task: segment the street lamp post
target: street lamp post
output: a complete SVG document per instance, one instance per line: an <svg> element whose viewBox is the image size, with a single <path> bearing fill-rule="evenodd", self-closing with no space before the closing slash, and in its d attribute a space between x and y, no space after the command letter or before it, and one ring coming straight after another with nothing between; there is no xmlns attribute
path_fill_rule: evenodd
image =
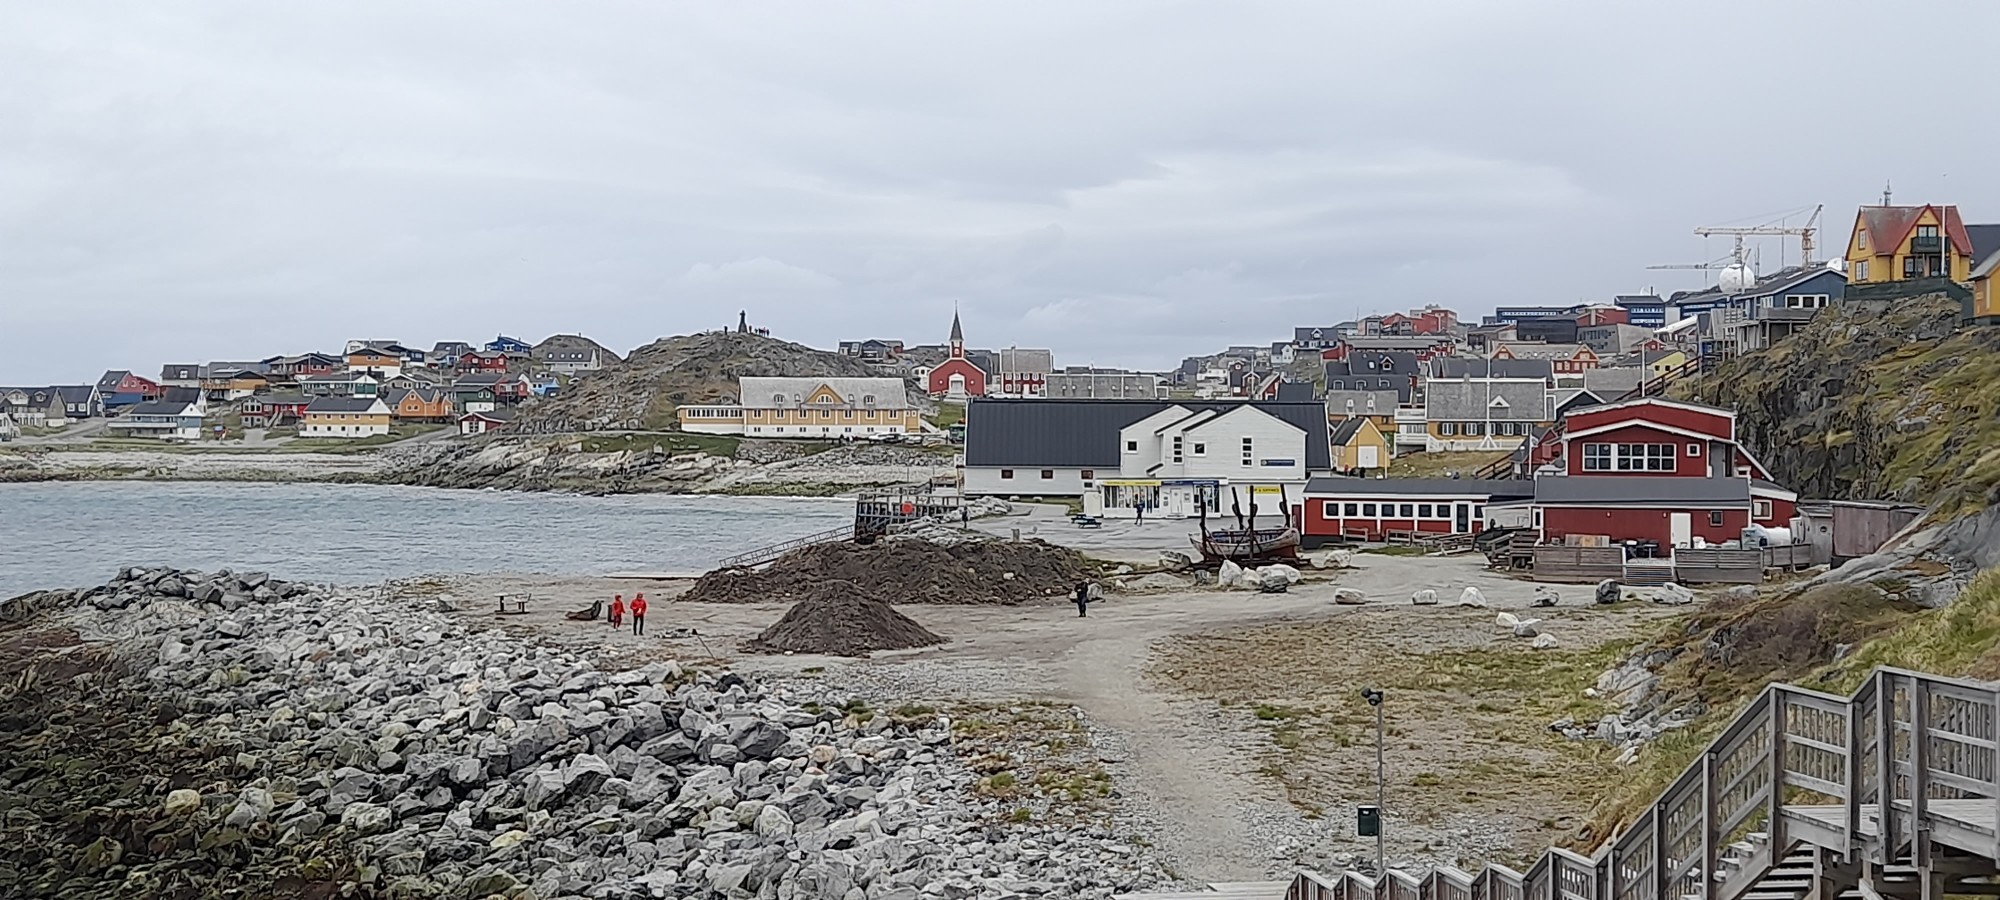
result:
<svg viewBox="0 0 2000 900"><path fill-rule="evenodd" d="M1383 819L1385 807L1385 767L1383 707L1384 695L1382 691L1373 687L1362 689L1361 696L1374 708L1376 729L1377 782L1377 801L1375 809L1376 867L1375 876L1378 880L1386 877L1385 831Z"/></svg>

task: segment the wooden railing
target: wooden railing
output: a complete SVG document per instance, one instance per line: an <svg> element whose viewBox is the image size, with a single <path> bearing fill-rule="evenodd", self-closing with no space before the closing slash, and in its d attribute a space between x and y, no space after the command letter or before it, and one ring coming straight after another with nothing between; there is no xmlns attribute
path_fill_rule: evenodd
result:
<svg viewBox="0 0 2000 900"><path fill-rule="evenodd" d="M787 541L764 546L727 557L720 561L718 568L752 567L773 561L787 553L810 546L852 539L854 535L854 525L844 525L826 531Z"/></svg>
<svg viewBox="0 0 2000 900"><path fill-rule="evenodd" d="M1738 900L1779 868L1796 847L1820 848L1837 860L1906 866L1929 876L1934 844L1993 860L2000 856L2000 687L1882 667L1852 697L1844 698L1788 684L1770 684L1630 826L1590 857L1560 849L1547 850L1525 874L1491 864L1475 875L1440 867L1421 877L1393 871L1380 880L1353 871L1336 876L1303 873L1294 881L1287 900L1372 900L1408 897L1430 900Z"/></svg>

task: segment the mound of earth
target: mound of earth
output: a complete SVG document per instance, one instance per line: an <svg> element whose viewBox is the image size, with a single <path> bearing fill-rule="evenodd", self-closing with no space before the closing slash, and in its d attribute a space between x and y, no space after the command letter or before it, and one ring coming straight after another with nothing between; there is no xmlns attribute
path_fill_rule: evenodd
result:
<svg viewBox="0 0 2000 900"><path fill-rule="evenodd" d="M865 656L873 651L917 648L945 643L945 639L928 630L885 603L865 595L855 583L844 581L822 581L811 590L810 595L790 608L780 620L743 645L746 651L765 653L803 653L846 656Z"/></svg>
<svg viewBox="0 0 2000 900"><path fill-rule="evenodd" d="M865 595L890 603L1013 605L1070 593L1078 582L1094 576L1093 568L1080 553L1037 540L1015 541L991 540L948 546L917 540L885 540L866 545L844 542L805 547L785 555L762 570L726 569L704 574L680 600L687 602L798 602L816 595L819 586L829 581L851 582Z"/></svg>

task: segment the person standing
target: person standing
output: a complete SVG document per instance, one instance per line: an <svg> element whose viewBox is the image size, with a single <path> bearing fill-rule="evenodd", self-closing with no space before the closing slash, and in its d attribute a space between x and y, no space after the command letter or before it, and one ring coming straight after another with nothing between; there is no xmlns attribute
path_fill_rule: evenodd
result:
<svg viewBox="0 0 2000 900"><path fill-rule="evenodd" d="M1143 524L1145 508L1145 500L1134 500L1135 515L1137 524Z"/></svg>
<svg viewBox="0 0 2000 900"><path fill-rule="evenodd" d="M632 633L636 635L643 635L643 621L648 605L642 593L637 593L631 605Z"/></svg>
<svg viewBox="0 0 2000 900"><path fill-rule="evenodd" d="M625 604L621 594L615 595L609 610L608 621L613 628L621 627L625 609Z"/></svg>
<svg viewBox="0 0 2000 900"><path fill-rule="evenodd" d="M1076 587L1075 594L1075 601L1078 611L1079 617L1087 617L1087 608L1090 598L1090 588L1089 583L1079 581Z"/></svg>

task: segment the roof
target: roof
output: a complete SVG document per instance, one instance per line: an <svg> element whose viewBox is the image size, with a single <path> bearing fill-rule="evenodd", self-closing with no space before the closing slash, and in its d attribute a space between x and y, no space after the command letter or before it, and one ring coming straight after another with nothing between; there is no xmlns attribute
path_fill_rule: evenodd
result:
<svg viewBox="0 0 2000 900"><path fill-rule="evenodd" d="M1364 416L1357 416L1342 420L1334 429L1329 438L1333 446L1343 446L1356 437L1364 428L1370 424L1370 420Z"/></svg>
<svg viewBox="0 0 2000 900"><path fill-rule="evenodd" d="M517 411L512 408L504 407L482 412L469 412L460 416L460 420L469 419L481 419L498 422L506 422L515 417Z"/></svg>
<svg viewBox="0 0 2000 900"><path fill-rule="evenodd" d="M204 376L206 367L196 364L167 364L162 367L162 380L181 380L198 379Z"/></svg>
<svg viewBox="0 0 2000 900"><path fill-rule="evenodd" d="M513 374L491 373L476 373L460 376L454 383L454 387L491 387L506 381L517 381L521 377Z"/></svg>
<svg viewBox="0 0 2000 900"><path fill-rule="evenodd" d="M1648 369L1640 366L1624 366L1600 367L1583 371L1583 388L1607 399L1615 399L1638 388L1648 375Z"/></svg>
<svg viewBox="0 0 2000 900"><path fill-rule="evenodd" d="M441 389L434 387L419 387L412 389L392 389L383 398L388 405L393 406L399 405L404 398L413 394L421 401L427 403L436 403L443 399L444 395Z"/></svg>
<svg viewBox="0 0 2000 900"><path fill-rule="evenodd" d="M1399 405L1399 394L1395 389L1385 390L1330 390L1325 393L1323 400L1329 416L1342 417L1349 415L1366 415L1389 416L1394 414Z"/></svg>
<svg viewBox="0 0 2000 900"><path fill-rule="evenodd" d="M255 396L246 399L253 402L260 403L266 406L287 405L300 405L310 403L313 398L308 397L301 394L288 393L286 394L272 394Z"/></svg>
<svg viewBox="0 0 2000 900"><path fill-rule="evenodd" d="M1478 358L1438 357L1432 360L1432 379L1464 378L1547 379L1553 376L1553 359L1522 358L1500 359Z"/></svg>
<svg viewBox="0 0 2000 900"><path fill-rule="evenodd" d="M1867 252L1871 255L1885 255L1904 242L1914 230L1924 211L1933 211L1942 226L1942 233L1949 238L1954 248L1962 254L1972 255L1975 246L1955 205L1923 205L1919 206L1862 206L1857 214L1857 228L1866 228L1868 236Z"/></svg>
<svg viewBox="0 0 2000 900"><path fill-rule="evenodd" d="M115 389L118 384L131 375L130 370L107 370L97 384L100 389Z"/></svg>
<svg viewBox="0 0 2000 900"><path fill-rule="evenodd" d="M127 411L127 416L166 415L179 415L186 411L189 403L166 400L155 400L141 403L131 406Z"/></svg>
<svg viewBox="0 0 2000 900"><path fill-rule="evenodd" d="M1276 385L1276 400L1290 402L1305 402L1313 400L1316 390L1314 386L1308 383L1282 382Z"/></svg>
<svg viewBox="0 0 2000 900"><path fill-rule="evenodd" d="M746 376L739 379L739 403L746 408L790 408L803 404L806 398L824 386L838 395L843 403L857 407L868 405L867 398L871 398L875 409L909 409L906 382L900 377L766 377Z"/></svg>
<svg viewBox="0 0 2000 900"><path fill-rule="evenodd" d="M1971 264L1973 269L1992 272L1996 260L2000 260L2000 224L1978 224L1966 226L1972 245Z"/></svg>
<svg viewBox="0 0 2000 900"><path fill-rule="evenodd" d="M1741 477L1701 478L1664 476L1546 475L1536 478L1534 494L1537 504L1601 504L1690 506L1713 505L1747 505L1750 499L1750 480Z"/></svg>
<svg viewBox="0 0 2000 900"><path fill-rule="evenodd" d="M963 343L963 334L959 313L955 309L952 320L949 335L949 340L955 342Z"/></svg>
<svg viewBox="0 0 2000 900"><path fill-rule="evenodd" d="M360 371L345 371L304 376L300 381L308 383L349 383L364 379L372 381L376 380L375 376L369 373Z"/></svg>
<svg viewBox="0 0 2000 900"><path fill-rule="evenodd" d="M1496 350L1503 348L1517 359L1558 360L1566 360L1571 359L1588 349L1584 345L1576 343L1550 343L1527 341L1520 342L1502 342Z"/></svg>
<svg viewBox="0 0 2000 900"><path fill-rule="evenodd" d="M1626 308L1637 306L1663 306L1666 302L1664 298L1654 295L1618 295L1613 298L1613 305Z"/></svg>
<svg viewBox="0 0 2000 900"><path fill-rule="evenodd" d="M306 409L306 413L356 413L369 411L382 401L375 397L319 397L313 399Z"/></svg>
<svg viewBox="0 0 2000 900"><path fill-rule="evenodd" d="M968 403L965 459L968 466L1075 467L1117 469L1121 463L1120 430L1176 406L1194 412L1227 412L1242 406L1253 406L1306 432L1306 469L1322 471L1331 467L1324 405L1318 402L1113 400L1001 399L978 398Z"/></svg>
<svg viewBox="0 0 2000 900"><path fill-rule="evenodd" d="M1321 477L1310 479L1304 489L1308 495L1325 494L1366 495L1436 495L1457 496L1466 495L1500 497L1526 497L1534 495L1534 483L1526 480L1501 480L1434 478L1384 478Z"/></svg>
<svg viewBox="0 0 2000 900"><path fill-rule="evenodd" d="M1816 265L1810 268L1787 267L1760 279L1748 287L1732 294L1724 294L1718 285L1698 291L1677 293L1674 297L1675 304L1682 306L1694 305L1703 301L1725 297L1758 297L1771 295L1815 278L1831 274L1840 278L1845 282L1846 277L1844 273L1824 265Z"/></svg>
<svg viewBox="0 0 2000 900"><path fill-rule="evenodd" d="M1426 387L1427 420L1432 421L1499 421L1540 422L1549 420L1547 391L1543 383L1531 381L1465 380L1431 380Z"/></svg>
<svg viewBox="0 0 2000 900"><path fill-rule="evenodd" d="M71 386L57 386L53 389L59 394L65 403L71 404L88 402L90 398L98 389L93 385L75 385Z"/></svg>

